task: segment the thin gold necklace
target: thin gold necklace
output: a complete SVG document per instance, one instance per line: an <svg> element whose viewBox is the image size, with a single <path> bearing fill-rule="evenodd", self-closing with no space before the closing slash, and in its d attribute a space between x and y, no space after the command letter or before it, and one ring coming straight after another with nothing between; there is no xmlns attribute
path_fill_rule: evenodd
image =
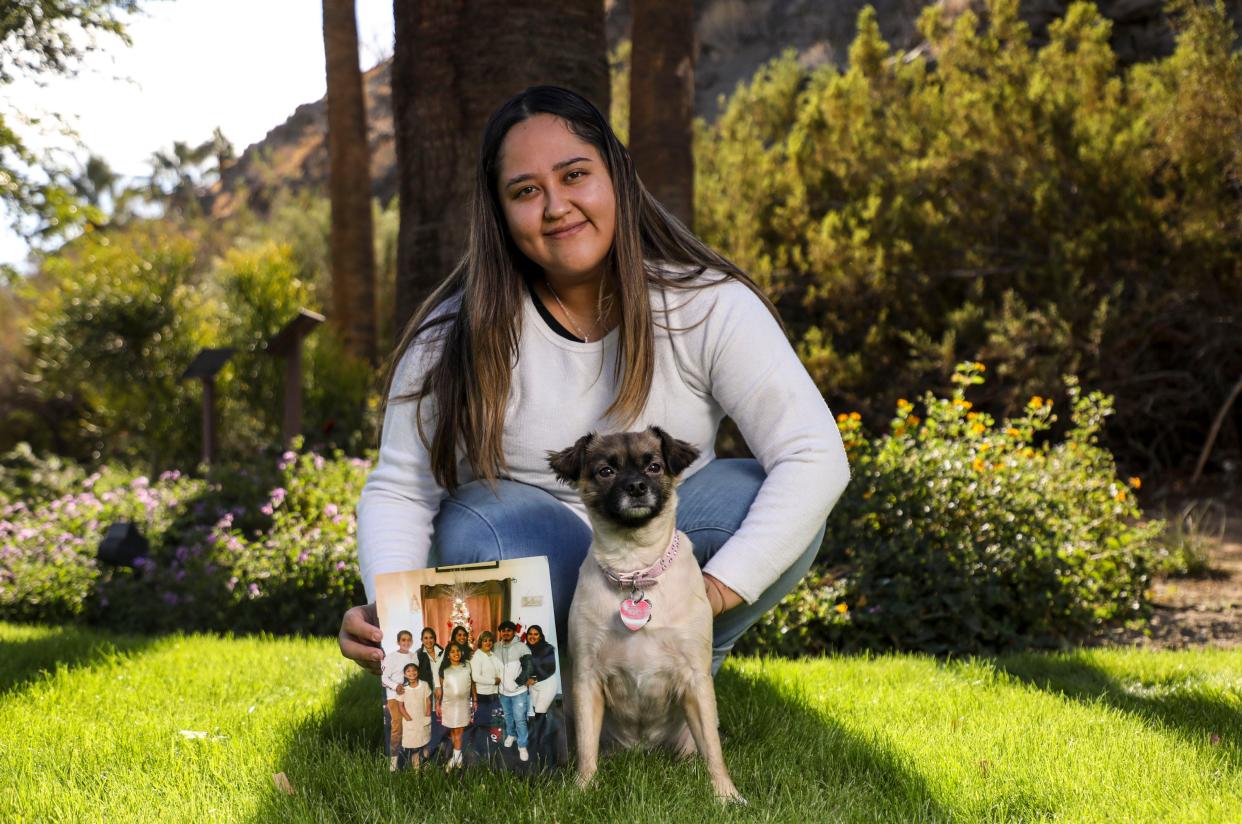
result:
<svg viewBox="0 0 1242 824"><path fill-rule="evenodd" d="M551 285L549 280L545 277L545 284L573 327L576 334L585 342L590 342L590 338L588 334L583 333L577 324L573 314L567 308ZM602 313L596 315L595 321L590 328L593 329L600 324Z"/></svg>

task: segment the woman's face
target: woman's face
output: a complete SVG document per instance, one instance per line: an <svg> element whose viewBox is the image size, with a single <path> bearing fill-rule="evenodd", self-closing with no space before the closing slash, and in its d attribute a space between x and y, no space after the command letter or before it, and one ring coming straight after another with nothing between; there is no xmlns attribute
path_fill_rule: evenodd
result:
<svg viewBox="0 0 1242 824"><path fill-rule="evenodd" d="M454 643L459 643L463 644L467 642L467 633L463 628L459 628L454 631L452 639Z"/></svg>
<svg viewBox="0 0 1242 824"><path fill-rule="evenodd" d="M493 647L494 643L493 639L489 636L481 640L480 644L480 648L485 652L491 652Z"/></svg>
<svg viewBox="0 0 1242 824"><path fill-rule="evenodd" d="M537 644L542 640L542 636L540 632L537 628L533 628L528 631L526 636L528 644Z"/></svg>
<svg viewBox="0 0 1242 824"><path fill-rule="evenodd" d="M509 230L518 248L550 276L565 282L582 282L603 276L605 261L613 243L616 214L616 196L607 167L595 146L573 134L563 119L541 112L513 126L503 139L499 154L497 190Z"/></svg>
<svg viewBox="0 0 1242 824"><path fill-rule="evenodd" d="M424 632L421 637L424 648L430 650L434 647L435 641L435 637L433 633L429 632Z"/></svg>
<svg viewBox="0 0 1242 824"><path fill-rule="evenodd" d="M461 648L455 645L450 647L449 652L449 659L451 664L458 664L461 660Z"/></svg>

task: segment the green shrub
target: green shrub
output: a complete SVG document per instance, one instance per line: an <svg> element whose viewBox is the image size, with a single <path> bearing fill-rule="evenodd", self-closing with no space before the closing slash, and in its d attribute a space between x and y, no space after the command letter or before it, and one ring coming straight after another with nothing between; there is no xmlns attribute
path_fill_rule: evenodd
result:
<svg viewBox="0 0 1242 824"><path fill-rule="evenodd" d="M1153 469L1182 464L1202 446L1210 422L1242 367L1242 314L1223 310L1242 303L1242 56L1230 50L1235 34L1220 4L1179 3L1177 51L1164 60L1119 71L1109 45L1110 26L1093 3L1077 3L1050 25L1048 46L1034 51L1014 0L989 0L985 21L968 11L950 25L940 4L929 5L918 23L928 43L927 56L894 55L882 39L872 10L862 11L847 70L802 67L792 51L767 65L731 97L715 124L698 123L696 142L696 230L757 277L777 304L811 374L834 402L859 411L870 426L880 425L897 398L931 386L943 392L958 360L984 360L993 367L994 379L975 402L999 416L1020 414L1024 399L1070 373L1114 395L1119 420L1107 433L1109 446L1125 464ZM1227 426L1219 454L1242 448L1239 432Z"/></svg>
<svg viewBox="0 0 1242 824"><path fill-rule="evenodd" d="M0 456L0 507L19 501L28 505L52 499L76 491L86 477L86 471L75 462L53 455L43 457L35 454L28 443L18 443L10 452Z"/></svg>
<svg viewBox="0 0 1242 824"><path fill-rule="evenodd" d="M354 507L371 465L366 459L288 450L263 469L219 467L207 479L191 480L172 470L150 483L146 477L107 468L86 478L73 492L36 506L17 501L0 509L0 618L44 621L81 620L130 631L216 630L326 633L338 626L342 612L363 597L356 559ZM108 524L121 519L135 521L151 543L150 551L131 568L100 565L94 556Z"/></svg>
<svg viewBox="0 0 1242 824"><path fill-rule="evenodd" d="M105 467L82 480L74 491L32 506L19 499L0 508L0 618L52 622L88 617L97 603L100 572L95 556L102 537L111 523L123 520L135 523L155 547L160 544L182 501L198 492L203 482L185 478L175 471L163 474L154 484L146 477Z"/></svg>
<svg viewBox="0 0 1242 824"><path fill-rule="evenodd" d="M912 403L900 399L887 434L868 439L856 412L839 418L854 477L830 518L820 563L809 577L744 639L744 648L800 655L830 649L914 649L930 651L997 651L1026 646L1050 647L1081 639L1101 625L1143 618L1147 614L1150 567L1161 522L1142 524L1133 491L1139 480L1119 481L1111 455L1098 443L1102 425L1112 402L1098 391L1082 395L1074 378L1065 379L1072 408L1071 425L1063 440L1049 438L1053 403L1038 396L1029 399L1022 414L998 423L989 414L973 411L964 388L983 383L983 364L962 364L955 370L952 397L924 396L925 417L919 418Z"/></svg>
<svg viewBox="0 0 1242 824"><path fill-rule="evenodd" d="M77 410L54 435L60 453L88 460L108 458L155 467L193 464L198 453L199 402L179 378L195 354L213 338L213 306L199 286L192 240L166 234L160 227L144 226L123 233L91 234L76 241L71 251L46 259L39 277L23 288L32 306L25 339L31 355L31 386L46 403L62 402Z"/></svg>

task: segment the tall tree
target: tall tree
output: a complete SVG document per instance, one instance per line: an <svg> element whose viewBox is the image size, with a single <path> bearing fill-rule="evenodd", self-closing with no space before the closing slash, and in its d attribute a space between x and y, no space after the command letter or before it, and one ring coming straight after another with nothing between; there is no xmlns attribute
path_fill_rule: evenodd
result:
<svg viewBox="0 0 1242 824"><path fill-rule="evenodd" d="M419 303L450 271L466 247L469 198L474 179L482 129L489 114L508 97L531 85L550 84L571 88L587 97L606 114L609 110L610 91L603 3L598 0L567 0L553 4L536 0L422 0L394 0L395 42L392 88L399 179L400 217L397 270L396 329L402 330Z"/></svg>
<svg viewBox="0 0 1242 824"><path fill-rule="evenodd" d="M367 124L359 57L354 0L323 0L323 26L326 62L328 141L330 167L329 186L331 205L331 258L333 293L333 320L349 352L372 363L376 360L375 275Z"/></svg>
<svg viewBox="0 0 1242 824"><path fill-rule="evenodd" d="M656 0L633 0L630 105L629 148L638 174L652 194L687 226L693 226L694 181L693 141L695 41L693 1L660 2Z"/></svg>

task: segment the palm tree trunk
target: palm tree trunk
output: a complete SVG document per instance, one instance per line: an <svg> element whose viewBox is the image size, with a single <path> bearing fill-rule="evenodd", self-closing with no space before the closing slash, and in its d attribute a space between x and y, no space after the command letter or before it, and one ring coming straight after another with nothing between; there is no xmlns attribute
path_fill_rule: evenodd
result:
<svg viewBox="0 0 1242 824"><path fill-rule="evenodd" d="M392 90L399 182L400 216L397 269L396 329L402 330L421 301L449 273L466 248L468 207L483 126L491 112L512 95L536 83L559 85L582 93L607 115L610 90L604 22L604 4L598 0L567 0L555 4L534 0L394 0L395 38Z"/></svg>
<svg viewBox="0 0 1242 824"><path fill-rule="evenodd" d="M636 169L648 190L688 227L693 227L694 182L693 141L695 41L693 1L661 2L654 0L633 0L630 88L630 150Z"/></svg>
<svg viewBox="0 0 1242 824"><path fill-rule="evenodd" d="M329 188L331 203L331 258L334 307L331 316L349 352L373 364L376 360L375 275L367 123L359 60L354 0L323 0L323 27L326 63L328 143L330 167Z"/></svg>

